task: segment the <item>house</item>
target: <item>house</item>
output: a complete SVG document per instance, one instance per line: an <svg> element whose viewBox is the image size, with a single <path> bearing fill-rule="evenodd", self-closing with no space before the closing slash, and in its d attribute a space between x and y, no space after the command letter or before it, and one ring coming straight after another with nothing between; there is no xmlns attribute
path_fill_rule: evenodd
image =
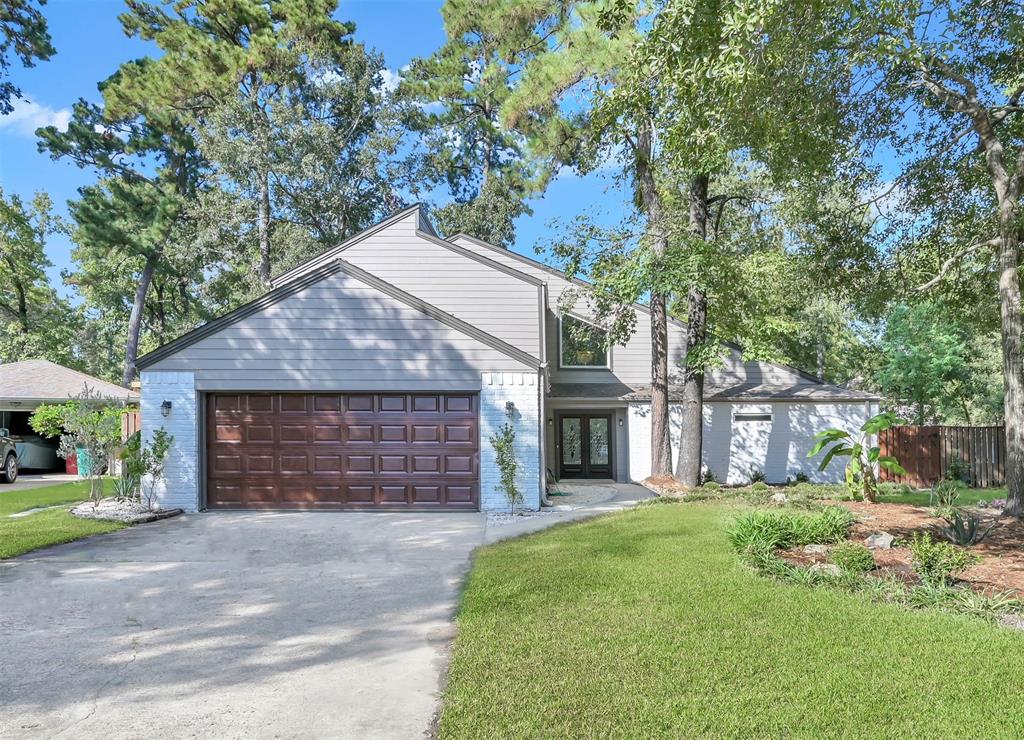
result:
<svg viewBox="0 0 1024 740"><path fill-rule="evenodd" d="M184 508L355 508L386 507L486 510L507 509L490 438L504 423L512 423L526 507L538 508L547 468L557 476L639 481L649 476L649 313L638 304L636 330L626 344L607 349L584 311L560 311L558 297L578 284L543 263L464 235L439 239L419 205L398 213L275 279L269 293L140 358L143 431L163 426L174 435L174 443L159 503ZM819 473L806 456L814 432L830 426L856 427L875 411L876 397L819 382L794 368L744 360L734 347L721 368L708 373L703 461L721 482L746 483L754 469L776 482L803 470L816 480L836 480L840 469ZM669 354L676 369L684 346L684 325L672 323Z"/></svg>
<svg viewBox="0 0 1024 740"><path fill-rule="evenodd" d="M137 403L140 395L128 389L46 360L34 359L0 364L0 428L7 429L14 439L21 469L52 470L64 466L57 456L58 441L40 436L30 427L29 418L36 407L42 404L58 404L82 393L85 386L102 395L129 404Z"/></svg>

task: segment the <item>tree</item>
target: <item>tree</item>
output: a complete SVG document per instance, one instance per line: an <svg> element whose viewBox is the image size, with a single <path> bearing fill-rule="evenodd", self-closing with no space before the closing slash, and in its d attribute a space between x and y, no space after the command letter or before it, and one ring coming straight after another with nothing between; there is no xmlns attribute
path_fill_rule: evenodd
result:
<svg viewBox="0 0 1024 740"><path fill-rule="evenodd" d="M12 99L22 98L21 90L7 79L11 63L12 52L25 68L34 66L36 60L47 60L56 53L51 41L46 21L40 9L45 4L45 0L0 0L0 115L10 114L13 109Z"/></svg>
<svg viewBox="0 0 1024 740"><path fill-rule="evenodd" d="M1024 188L1024 91L1024 7L1017 3L990 3L985 0L872 3L863 12L881 18L885 27L863 51L863 58L877 69L876 87L889 93L888 134L893 151L904 152L902 173L889 190L902 186L907 206L912 209L911 238L904 240L896 257L907 261L925 252L940 258L932 276L919 286L924 291L979 277L999 302L1007 452L1007 494L1005 514L1020 517L1024 512L1024 360L1021 347L1020 244L1021 193Z"/></svg>
<svg viewBox="0 0 1024 740"><path fill-rule="evenodd" d="M878 483L875 470L879 468L898 475L905 475L906 472L894 457L881 455L879 447L873 445L873 440L879 433L904 422L891 413L881 413L870 418L855 432L838 429L828 429L817 433L814 437L817 441L808 454L808 459L825 452L818 469L824 471L832 460L837 457L849 458L845 470L845 477L849 492L854 499L859 497L871 503L877 503Z"/></svg>
<svg viewBox="0 0 1024 740"><path fill-rule="evenodd" d="M122 284L122 295L132 295L127 323L122 383L126 386L134 379L142 327L150 288L187 216L186 204L195 197L205 164L190 133L173 113L154 111L143 103L133 109L121 107L122 115L116 118L108 101L123 82L125 66L99 87L104 97L103 107L81 100L75 105L69 126L63 133L52 126L39 130L41 151L48 151L53 159L68 157L80 167L92 167L103 178L98 184L82 188L80 200L70 206L77 225L74 236L79 245L78 258L85 269L83 274L70 278L77 283L98 285L102 291L108 291L113 283L111 266L128 264L132 274ZM146 62L131 62L130 69L148 66Z"/></svg>
<svg viewBox="0 0 1024 740"><path fill-rule="evenodd" d="M88 460L90 488L90 497L95 508L103 497L103 476L108 462L121 444L122 417L126 410L117 400L106 397L86 385L78 396L60 405L40 405L29 419L34 430L45 436L60 437L58 455L64 459L76 454L81 467Z"/></svg>
<svg viewBox="0 0 1024 740"><path fill-rule="evenodd" d="M75 333L78 327L71 306L59 296L51 285L46 270L53 266L45 254L45 237L64 227L52 214L50 199L45 193L37 193L29 205L16 195L5 196L0 189L0 303L0 362L10 362L35 357L41 357L66 364L70 362Z"/></svg>
<svg viewBox="0 0 1024 740"><path fill-rule="evenodd" d="M878 376L879 387L892 400L913 410L915 424L922 425L936 414L942 398L952 384L964 377L968 358L968 346L953 324L942 315L940 307L931 302L923 302L913 306L899 305L889 316L881 342L881 350L885 359Z"/></svg>
<svg viewBox="0 0 1024 740"><path fill-rule="evenodd" d="M282 186L277 164L283 156L300 163L307 151L292 151L290 136L299 136L305 123L322 131L326 122L338 135L316 149L322 160L325 147L339 143L338 136L347 136L348 151L357 152L372 121L367 81L376 77L372 62L350 39L354 26L330 18L337 6L336 0L231 0L215 3L193 0L162 7L139 0L130 0L121 19L127 34L155 42L164 54L143 64L127 64L111 100L114 111L144 104L158 110L165 107L199 130L209 126L205 141L238 195L254 205L258 260L256 272L264 287L270 283L274 254L272 247L275 182L285 198L296 198L295 190ZM300 215L322 229L323 208L311 208L313 194L307 192L304 204L290 203ZM344 182L348 173L337 167L337 153L327 152L332 168L318 182ZM297 119L283 134L278 130L283 116ZM334 100L317 91L321 85L340 99ZM349 223L345 228L355 230L363 224ZM344 89L353 82L351 93ZM340 111L344 120L335 120ZM308 136L300 142L310 144Z"/></svg>
<svg viewBox="0 0 1024 740"><path fill-rule="evenodd" d="M441 233L450 236L462 231L487 242L509 248L514 242L516 217L532 213L525 200L537 184L521 137L501 124L499 112L513 91L504 60L502 38L487 23L487 9L463 2L447 2L442 9L448 40L432 57L414 60L403 73L397 92L399 99L415 103L407 111L408 124L423 136L428 154L424 163L425 176L432 185L445 184L454 201L433 211L434 220Z"/></svg>
<svg viewBox="0 0 1024 740"><path fill-rule="evenodd" d="M674 294L682 297L687 323L687 360L683 372L683 439L676 474L684 484L696 485L700 474L704 369L717 353L717 341L708 334L707 286L703 280L717 253L708 235L734 194L713 191L714 181L747 155L765 163L778 178L793 177L794 163L816 173L835 161L844 120L834 91L846 81L847 68L833 44L833 25L842 22L842 11L818 4L777 5L740 1L679 0L652 4L550 1L509 9L505 3L449 4L472 23L473 32L497 40L507 79L518 80L502 109L503 122L525 134L533 154L587 172L599 162L618 161L629 179L637 212L643 216L642 238L616 240L609 256L593 261L599 271L589 274L605 293L593 301L613 323L630 323L628 303L649 295L652 345L652 472L657 476L673 472L668 426L667 312Z"/></svg>

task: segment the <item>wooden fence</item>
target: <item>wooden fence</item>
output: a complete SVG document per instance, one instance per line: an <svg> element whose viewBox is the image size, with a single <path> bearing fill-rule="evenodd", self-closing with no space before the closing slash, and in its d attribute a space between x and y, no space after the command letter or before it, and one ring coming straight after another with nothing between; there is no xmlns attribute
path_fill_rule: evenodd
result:
<svg viewBox="0 0 1024 740"><path fill-rule="evenodd" d="M131 435L140 430L140 413L137 411L128 411L122 415L122 439L127 440Z"/></svg>
<svg viewBox="0 0 1024 740"><path fill-rule="evenodd" d="M884 431L880 434L878 443L882 454L895 457L908 473L902 476L881 470L881 480L921 487L929 487L945 475L953 461L959 459L965 467L971 486L981 488L1005 485L1005 435L1003 426L968 427L956 426L901 426Z"/></svg>

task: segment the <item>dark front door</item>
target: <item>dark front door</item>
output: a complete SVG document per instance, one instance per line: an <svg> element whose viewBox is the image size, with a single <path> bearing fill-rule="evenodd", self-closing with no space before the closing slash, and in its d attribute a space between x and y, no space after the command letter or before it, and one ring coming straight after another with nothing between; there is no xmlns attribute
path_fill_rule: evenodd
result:
<svg viewBox="0 0 1024 740"><path fill-rule="evenodd" d="M559 456L560 478L612 478L612 418L610 414L564 414L559 417Z"/></svg>

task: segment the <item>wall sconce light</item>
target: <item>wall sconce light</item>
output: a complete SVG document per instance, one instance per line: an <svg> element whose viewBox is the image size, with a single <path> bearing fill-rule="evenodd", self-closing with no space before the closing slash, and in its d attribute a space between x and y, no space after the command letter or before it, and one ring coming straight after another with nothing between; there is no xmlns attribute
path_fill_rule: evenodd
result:
<svg viewBox="0 0 1024 740"><path fill-rule="evenodd" d="M620 428L624 426L624 420L620 418L619 420L618 418L618 425Z"/></svg>
<svg viewBox="0 0 1024 740"><path fill-rule="evenodd" d="M160 407L161 414L164 418L168 417L171 411L172 407L172 403L168 400L164 400Z"/></svg>
<svg viewBox="0 0 1024 740"><path fill-rule="evenodd" d="M511 418L514 416L516 408L513 401L510 400L505 402L505 413L507 417Z"/></svg>

